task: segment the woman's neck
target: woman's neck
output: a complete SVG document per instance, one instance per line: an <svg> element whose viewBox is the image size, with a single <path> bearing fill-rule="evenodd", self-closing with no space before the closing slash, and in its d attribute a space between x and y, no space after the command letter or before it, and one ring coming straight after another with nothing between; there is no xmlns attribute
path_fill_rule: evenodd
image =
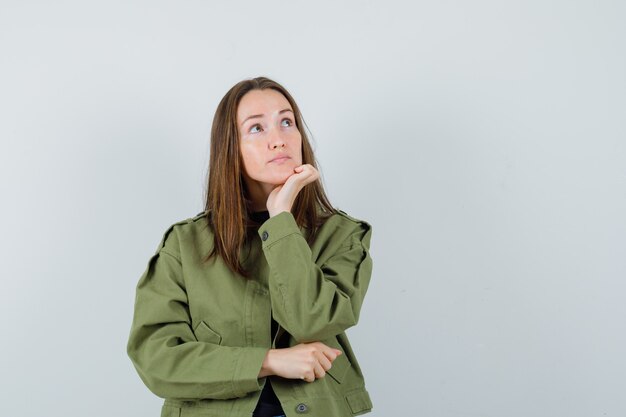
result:
<svg viewBox="0 0 626 417"><path fill-rule="evenodd" d="M265 183L263 183L244 177L244 179L249 196L248 196L251 201L251 210L255 212L262 211L267 211L267 200L270 194L276 185Z"/></svg>

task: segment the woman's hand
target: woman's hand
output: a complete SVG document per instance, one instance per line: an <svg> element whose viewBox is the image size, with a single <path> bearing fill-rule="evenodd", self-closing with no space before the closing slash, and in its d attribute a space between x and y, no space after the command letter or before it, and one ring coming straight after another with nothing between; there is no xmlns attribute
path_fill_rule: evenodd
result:
<svg viewBox="0 0 626 417"><path fill-rule="evenodd" d="M304 186L319 179L319 171L309 164L304 164L293 169L294 173L288 177L284 184L279 185L270 192L266 203L270 218L284 211L290 211L297 195Z"/></svg>
<svg viewBox="0 0 626 417"><path fill-rule="evenodd" d="M320 378L324 377L327 370L331 368L333 362L338 355L343 353L339 350L328 346L320 342L312 342L310 343L302 343L289 348L274 349L270 349L267 354L259 374L259 378L269 375L277 375L285 378L294 379L301 379L312 383L316 378Z"/></svg>

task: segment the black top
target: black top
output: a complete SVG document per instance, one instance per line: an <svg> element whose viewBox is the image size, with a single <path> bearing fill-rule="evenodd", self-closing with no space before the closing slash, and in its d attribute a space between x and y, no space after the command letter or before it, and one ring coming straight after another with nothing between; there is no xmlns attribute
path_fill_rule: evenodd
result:
<svg viewBox="0 0 626 417"><path fill-rule="evenodd" d="M256 407L253 413L253 417L272 417L283 414L285 413L271 385L269 377L267 378L266 383L263 388L262 392ZM250 218L256 222L262 223L269 218L269 213L266 209L266 211L253 212L249 213ZM270 340L273 340L276 334L278 326L277 322L271 317L271 336Z"/></svg>

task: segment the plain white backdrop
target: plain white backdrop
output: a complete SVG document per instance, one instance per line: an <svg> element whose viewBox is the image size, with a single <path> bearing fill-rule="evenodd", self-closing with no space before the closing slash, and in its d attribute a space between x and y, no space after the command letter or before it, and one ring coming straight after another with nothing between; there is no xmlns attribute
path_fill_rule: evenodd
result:
<svg viewBox="0 0 626 417"><path fill-rule="evenodd" d="M348 331L375 406L370 416L487 417L626 416L626 121L626 7L624 1L546 0L514 1L232 1L1 1L0 6L0 178L2 201L0 416L159 416L161 403L141 382L124 351L132 317L135 285L167 226L202 211L212 116L221 97L240 79L265 75L283 84L295 97L311 132L326 189L334 206L372 223L374 272L358 325Z"/></svg>

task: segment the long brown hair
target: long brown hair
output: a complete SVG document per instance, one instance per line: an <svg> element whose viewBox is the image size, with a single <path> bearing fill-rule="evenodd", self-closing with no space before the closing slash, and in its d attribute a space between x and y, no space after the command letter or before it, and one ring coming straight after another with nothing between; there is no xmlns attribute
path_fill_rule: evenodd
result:
<svg viewBox="0 0 626 417"><path fill-rule="evenodd" d="M296 102L285 88L277 82L265 77L258 77L243 80L233 86L221 100L214 115L211 133L210 157L205 204L205 211L214 235L214 246L204 260L208 261L213 257L219 255L231 270L249 279L249 271L245 270L239 258L240 253L256 223L249 216L252 202L243 178L244 167L239 145L240 139L237 123L237 110L242 97L251 90L273 89L281 93L289 102L293 110L296 125L301 135L302 151L302 164L309 164L318 169L314 153L304 128L306 125ZM331 204L323 188L321 177L317 180L307 185L298 193L291 211L299 227L305 228L305 238L311 245L319 228L336 210Z"/></svg>

